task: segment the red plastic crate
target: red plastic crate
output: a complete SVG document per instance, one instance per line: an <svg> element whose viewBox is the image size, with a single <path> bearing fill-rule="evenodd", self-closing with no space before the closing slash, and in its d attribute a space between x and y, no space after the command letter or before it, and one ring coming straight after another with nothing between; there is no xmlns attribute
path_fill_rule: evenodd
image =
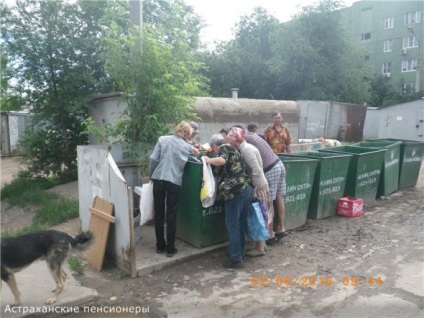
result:
<svg viewBox="0 0 424 318"><path fill-rule="evenodd" d="M359 217L363 215L363 200L359 198L355 198L345 197L344 198L340 198L338 201L338 209L337 213L338 215L352 218L353 217Z"/></svg>

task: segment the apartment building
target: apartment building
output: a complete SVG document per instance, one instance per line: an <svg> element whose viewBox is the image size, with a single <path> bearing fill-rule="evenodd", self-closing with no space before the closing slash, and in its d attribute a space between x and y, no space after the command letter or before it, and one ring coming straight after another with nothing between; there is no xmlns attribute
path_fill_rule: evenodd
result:
<svg viewBox="0 0 424 318"><path fill-rule="evenodd" d="M380 74L390 79L394 86L400 90L401 94L408 94L424 91L424 20L424 1L420 0L376 1L365 0L356 2L350 7L340 10L344 15L353 37L359 42L365 46L365 53L363 57L374 69L376 75Z"/></svg>

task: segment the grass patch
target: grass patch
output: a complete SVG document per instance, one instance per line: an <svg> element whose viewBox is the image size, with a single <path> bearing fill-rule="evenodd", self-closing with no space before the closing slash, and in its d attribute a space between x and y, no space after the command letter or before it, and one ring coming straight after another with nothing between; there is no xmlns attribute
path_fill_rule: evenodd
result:
<svg viewBox="0 0 424 318"><path fill-rule="evenodd" d="M28 184L27 188L18 194L9 196L3 197L3 191L1 194L3 199L11 205L16 206L22 206L22 207L35 205L36 206L47 205L51 201L58 199L58 197L56 194L47 192L41 188Z"/></svg>
<svg viewBox="0 0 424 318"><path fill-rule="evenodd" d="M45 190L50 188L56 185L51 178L41 177L30 177L26 171L22 171L18 173L18 176L12 182L5 185L0 191L1 199L13 204L19 200L26 196L34 199L34 197L40 193L40 190ZM27 202L23 202L23 205L27 205Z"/></svg>
<svg viewBox="0 0 424 318"><path fill-rule="evenodd" d="M58 178L42 177L31 177L26 170L20 173L17 178L10 183L5 185L0 191L1 199L7 201L10 205L24 207L28 206L35 207L36 213L33 220L33 224L20 230L13 232L4 233L1 237L6 237L15 236L45 229L50 226L62 223L70 219L78 217L79 213L79 208L78 201L63 198L54 193L47 192L46 190L58 184Z"/></svg>
<svg viewBox="0 0 424 318"><path fill-rule="evenodd" d="M78 217L79 213L79 208L77 200L72 200L60 198L56 198L56 199L45 202L41 205L34 219L36 223L42 224L53 225L59 224L64 222L70 219Z"/></svg>
<svg viewBox="0 0 424 318"><path fill-rule="evenodd" d="M15 237L18 236L33 232L44 230L47 228L45 225L39 224L32 224L32 225L24 227L24 228L14 231L11 232L7 231L3 233L2 232L1 238Z"/></svg>
<svg viewBox="0 0 424 318"><path fill-rule="evenodd" d="M72 270L81 275L82 273L83 275L84 267L85 267L83 262L78 257L74 256L70 256L69 258L68 256L68 263L71 269Z"/></svg>

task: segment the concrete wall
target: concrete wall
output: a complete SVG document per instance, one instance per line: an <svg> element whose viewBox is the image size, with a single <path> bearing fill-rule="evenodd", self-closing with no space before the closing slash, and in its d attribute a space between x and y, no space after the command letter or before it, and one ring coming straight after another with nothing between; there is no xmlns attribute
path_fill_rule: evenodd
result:
<svg viewBox="0 0 424 318"><path fill-rule="evenodd" d="M116 264L121 268L130 273L132 277L136 276L134 227L133 212L133 185L128 184L127 179L133 183L140 183L134 180L128 166L119 167L118 163L123 161L122 155L124 152L125 147L115 144L109 152L107 146L99 145L94 146L77 146L78 166L79 213L83 230L89 229L90 215L89 208L92 207L94 198L98 196L114 204L114 215L116 218L116 223L111 225L107 245L106 252L115 259ZM126 179L124 176L127 171Z"/></svg>
<svg viewBox="0 0 424 318"><path fill-rule="evenodd" d="M272 123L272 114L279 111L283 117L283 125L288 128L292 136L292 144L297 144L299 139L314 139L322 137L344 141L361 141L363 137L363 130L366 113L366 107L361 105L341 103L337 102L304 100L298 101L264 100L232 98L197 97L193 105L195 111L199 117L200 134L195 141L202 143L208 142L210 137L224 128L228 128L235 124L241 124L245 126L252 121L258 124L259 131L263 132L268 125ZM108 123L113 123L120 119L120 115L126 107L124 102L120 102L120 93L103 94L94 100L94 106L89 109L89 114L99 126ZM94 137L90 135L90 143L94 144L99 143Z"/></svg>
<svg viewBox="0 0 424 318"><path fill-rule="evenodd" d="M200 142L204 143L209 141L210 136L217 133L223 128L228 128L235 124L242 124L246 129L249 122L254 122L258 124L259 132L263 132L267 126L272 123L272 114L279 111L283 117L283 125L289 129L292 137L293 143L297 143L298 139L299 123L299 109L298 104L294 101L264 100L233 98L223 98L197 97L193 107L201 119L199 120L200 132Z"/></svg>
<svg viewBox="0 0 424 318"><path fill-rule="evenodd" d="M259 100L251 99L197 97L193 105L194 109L200 118L197 122L199 123L200 133L197 142L204 143L208 142L212 135L219 132L222 128L228 128L235 124L242 124L246 127L249 122L257 122L260 133L264 131L267 125L272 124L272 113L279 112L284 116L283 125L289 129L294 143L298 142L299 120L299 109L298 104L294 101ZM89 109L89 114L94 120L97 125L104 125L107 123L114 123L118 121L126 106L125 102L120 101L121 93L102 94L93 100L93 104ZM99 142L92 134L89 138L91 144L98 144Z"/></svg>

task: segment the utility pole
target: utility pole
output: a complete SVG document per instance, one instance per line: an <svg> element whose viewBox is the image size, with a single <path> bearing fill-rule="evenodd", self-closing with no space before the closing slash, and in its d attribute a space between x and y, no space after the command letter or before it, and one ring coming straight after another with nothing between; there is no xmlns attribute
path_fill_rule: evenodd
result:
<svg viewBox="0 0 424 318"><path fill-rule="evenodd" d="M132 24L140 26L141 29L143 21L142 16L143 11L142 8L142 0L130 0L130 20L132 23Z"/></svg>

